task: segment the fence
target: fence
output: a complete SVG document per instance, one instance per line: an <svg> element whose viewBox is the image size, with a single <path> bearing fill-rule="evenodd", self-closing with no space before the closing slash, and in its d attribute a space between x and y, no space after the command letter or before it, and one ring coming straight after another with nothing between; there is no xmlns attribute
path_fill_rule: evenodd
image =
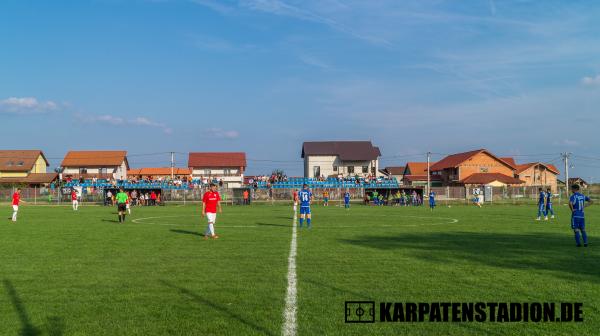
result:
<svg viewBox="0 0 600 336"><path fill-rule="evenodd" d="M220 189L223 202L233 204L242 204L243 190L250 190L250 201L259 203L270 202L291 201L294 189ZM537 202L539 192L537 187L492 187L492 203L507 204L531 204ZM31 204L55 204L70 203L70 193L61 193L59 188L39 188L21 188L21 198ZM437 200L442 204L469 203L474 189L455 185L455 187L432 187L431 190L435 192ZM161 190L161 201L165 203L177 203L184 204L201 202L204 193L207 188L197 188L188 190ZM80 202L84 203L103 204L105 200L104 190L100 189L88 188L82 194ZM0 202L6 203L11 201L14 188L10 187L0 188ZM341 201L347 189L328 189L330 201ZM583 190L584 194L596 199L600 197L600 185L595 185ZM348 189L353 200L362 200L366 189L358 188ZM555 202L565 202L565 189L563 186L555 196ZM320 191L313 191L315 200L323 199ZM384 193L384 197L390 195Z"/></svg>

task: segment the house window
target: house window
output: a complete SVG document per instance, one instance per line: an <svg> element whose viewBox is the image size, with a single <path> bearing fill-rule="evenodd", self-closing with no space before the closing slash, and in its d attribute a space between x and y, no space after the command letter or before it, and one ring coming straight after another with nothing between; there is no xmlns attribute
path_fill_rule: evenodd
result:
<svg viewBox="0 0 600 336"><path fill-rule="evenodd" d="M480 167L480 172L483 173L488 173L489 170L488 167Z"/></svg>
<svg viewBox="0 0 600 336"><path fill-rule="evenodd" d="M338 172L338 166L333 166L333 170L334 172Z"/></svg>
<svg viewBox="0 0 600 336"><path fill-rule="evenodd" d="M320 167L321 166L313 166L313 176L316 177L317 177L321 176Z"/></svg>
<svg viewBox="0 0 600 336"><path fill-rule="evenodd" d="M348 173L349 174L353 174L354 172L354 166L349 166L347 167Z"/></svg>
<svg viewBox="0 0 600 336"><path fill-rule="evenodd" d="M107 174L108 172L108 168L100 168L99 171L100 174Z"/></svg>
<svg viewBox="0 0 600 336"><path fill-rule="evenodd" d="M367 174L369 171L369 167L367 166L362 166L362 172L363 174Z"/></svg>
<svg viewBox="0 0 600 336"><path fill-rule="evenodd" d="M231 169L227 168L225 168L224 171L224 175L227 176L231 176Z"/></svg>
<svg viewBox="0 0 600 336"><path fill-rule="evenodd" d="M87 174L87 168L79 168L79 174Z"/></svg>
<svg viewBox="0 0 600 336"><path fill-rule="evenodd" d="M209 176L211 175L211 170L209 169L204 169L204 175Z"/></svg>

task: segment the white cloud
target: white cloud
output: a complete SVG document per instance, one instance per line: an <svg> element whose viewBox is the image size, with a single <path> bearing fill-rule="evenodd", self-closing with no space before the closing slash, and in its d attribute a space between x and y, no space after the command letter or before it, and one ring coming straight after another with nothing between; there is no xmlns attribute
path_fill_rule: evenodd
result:
<svg viewBox="0 0 600 336"><path fill-rule="evenodd" d="M593 77L586 77L582 78L581 83L587 86L596 86L600 85L600 74Z"/></svg>
<svg viewBox="0 0 600 336"><path fill-rule="evenodd" d="M156 128L161 129L164 133L168 134L172 134L172 129L166 125L166 124L154 121L146 117L138 117L131 119L126 119L116 116L110 115L106 115L88 116L80 114L76 114L75 117L82 122L86 123L95 124L107 124L115 126L138 126L143 127Z"/></svg>
<svg viewBox="0 0 600 336"><path fill-rule="evenodd" d="M206 134L208 137L221 138L234 139L239 137L239 132L234 130L226 130L219 128L208 128L210 129L206 129Z"/></svg>
<svg viewBox="0 0 600 336"><path fill-rule="evenodd" d="M10 97L0 101L0 113L23 114L45 113L50 111L59 110L59 105L52 101L40 101L34 97Z"/></svg>

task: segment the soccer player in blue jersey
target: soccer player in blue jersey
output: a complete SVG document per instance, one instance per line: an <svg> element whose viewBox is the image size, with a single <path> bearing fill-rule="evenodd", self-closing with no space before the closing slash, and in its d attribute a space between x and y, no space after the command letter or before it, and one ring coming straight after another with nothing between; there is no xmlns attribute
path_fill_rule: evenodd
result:
<svg viewBox="0 0 600 336"><path fill-rule="evenodd" d="M307 221L307 228L311 229L311 211L310 207L312 199L312 193L309 189L307 184L304 183L302 191L298 192L298 196L300 203L300 212L299 227L302 228L305 217Z"/></svg>
<svg viewBox="0 0 600 336"><path fill-rule="evenodd" d="M434 207L436 206L435 199L435 192L431 191L430 190L429 197L429 205L431 210L433 211Z"/></svg>
<svg viewBox="0 0 600 336"><path fill-rule="evenodd" d="M539 191L538 210L537 221L539 221L544 213L545 211L545 206L546 194L541 187L540 189L539 187Z"/></svg>
<svg viewBox="0 0 600 336"><path fill-rule="evenodd" d="M350 207L350 200L351 196L349 191L347 189L344 195L344 207L347 209L351 208Z"/></svg>
<svg viewBox="0 0 600 336"><path fill-rule="evenodd" d="M569 200L569 206L572 212L571 226L574 231L575 239L577 247L581 247L580 234L583 239L583 243L584 247L588 246L587 234L585 230L585 225L584 208L592 204L593 203L589 197L579 193L580 187L576 184L571 187L572 194Z"/></svg>
<svg viewBox="0 0 600 336"><path fill-rule="evenodd" d="M550 188L547 188L546 195L546 202L545 211L544 216L545 214L545 220L548 220L548 213L550 213L552 219L555 218L553 210L552 199L553 196Z"/></svg>

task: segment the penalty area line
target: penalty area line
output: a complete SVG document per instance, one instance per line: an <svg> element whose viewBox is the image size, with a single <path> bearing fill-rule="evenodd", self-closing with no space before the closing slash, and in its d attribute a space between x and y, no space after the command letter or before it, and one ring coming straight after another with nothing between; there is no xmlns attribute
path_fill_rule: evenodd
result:
<svg viewBox="0 0 600 336"><path fill-rule="evenodd" d="M297 244L297 214L294 212L292 232L292 237L290 245L290 251L288 259L288 269L287 280L288 284L285 302L284 319L284 323L282 327L282 334L285 336L296 336L297 322L296 318L297 314L297 281L296 266Z"/></svg>

